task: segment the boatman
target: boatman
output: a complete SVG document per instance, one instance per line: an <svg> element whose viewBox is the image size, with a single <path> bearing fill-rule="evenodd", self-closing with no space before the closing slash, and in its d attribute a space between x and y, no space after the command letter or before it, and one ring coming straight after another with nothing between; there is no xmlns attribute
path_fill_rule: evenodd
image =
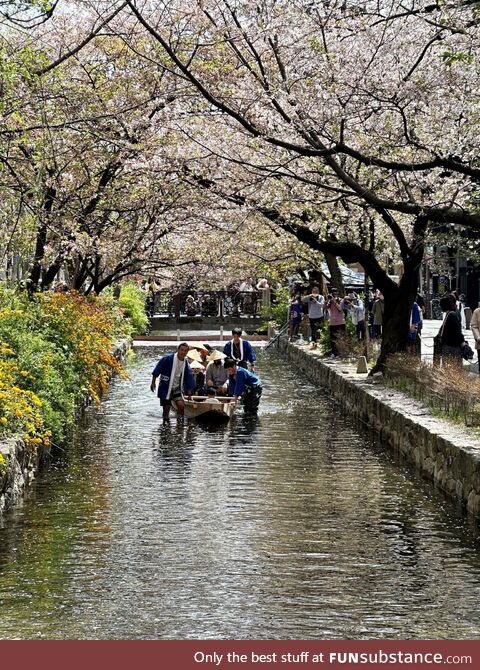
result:
<svg viewBox="0 0 480 670"><path fill-rule="evenodd" d="M259 377L252 372L244 368L240 367L236 360L227 357L224 362L224 367L227 371L229 376L228 381L228 395L233 397L236 402L242 395L243 399L244 411L247 413L256 413L258 409L259 404L262 393L262 386Z"/></svg>
<svg viewBox="0 0 480 670"><path fill-rule="evenodd" d="M229 358L232 358L237 361L239 367L246 368L253 372L256 360L256 356L252 347L248 341L241 338L242 332L242 328L234 328L232 331L232 340L226 343L223 350L224 354Z"/></svg>
<svg viewBox="0 0 480 670"><path fill-rule="evenodd" d="M176 403L177 413L180 417L184 415L184 403L183 399L184 393L190 400L194 388L195 382L191 368L186 357L189 350L189 345L184 342L178 345L177 353L170 353L166 354L159 360L152 373L151 391L155 392L157 378L159 378L158 395L163 411L163 418L164 422L168 422L171 406L173 399Z"/></svg>

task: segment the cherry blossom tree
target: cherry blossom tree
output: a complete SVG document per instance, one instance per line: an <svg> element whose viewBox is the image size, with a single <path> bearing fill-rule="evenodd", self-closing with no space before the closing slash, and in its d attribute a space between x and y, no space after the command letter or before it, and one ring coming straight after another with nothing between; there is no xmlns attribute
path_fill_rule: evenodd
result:
<svg viewBox="0 0 480 670"><path fill-rule="evenodd" d="M211 170L215 154L219 165L229 161L244 171L265 176L260 197L253 198L245 182L240 198L316 249L340 255L345 261L359 261L386 297L383 355L406 346L411 301L415 295L426 235L432 225L462 226L478 232L480 225L478 206L478 59L479 34L474 2L444 3L386 1L357 3L267 0L258 4L237 0L218 1L137 3L129 0L128 5L155 45L164 49L156 63L167 62L204 100L192 99L189 115L197 117L196 128L185 131L209 153L208 173L225 192L225 179ZM271 205L271 188L264 188L267 180L296 182L315 194L315 209ZM377 240L391 239L405 269L398 287L376 257ZM232 190L238 194L238 176Z"/></svg>

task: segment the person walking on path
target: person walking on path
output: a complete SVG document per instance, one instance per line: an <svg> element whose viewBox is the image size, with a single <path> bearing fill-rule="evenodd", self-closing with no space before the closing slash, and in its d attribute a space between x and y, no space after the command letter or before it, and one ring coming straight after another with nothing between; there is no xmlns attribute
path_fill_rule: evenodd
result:
<svg viewBox="0 0 480 670"><path fill-rule="evenodd" d="M175 401L178 415L183 417L184 411L184 405L183 396L187 395L190 400L196 383L189 363L186 357L189 350L189 346L185 341L178 346L176 353L167 353L160 359L152 372L152 378L150 388L152 392L155 392L157 378L159 378L158 395L163 411L163 418L164 422L168 422L172 401Z"/></svg>
<svg viewBox="0 0 480 670"><path fill-rule="evenodd" d="M365 338L365 311L363 302L355 292L350 292L343 301L350 314L351 315L352 323L355 327L357 341Z"/></svg>
<svg viewBox="0 0 480 670"><path fill-rule="evenodd" d="M383 319L384 309L384 298L383 294L379 291L377 291L375 299L372 310L373 316L373 320L372 337L375 339L380 339L382 336Z"/></svg>
<svg viewBox="0 0 480 670"><path fill-rule="evenodd" d="M289 321L288 338L290 342L295 338L297 340L299 328L303 318L303 311L301 301L301 297L297 295L292 298L289 307Z"/></svg>
<svg viewBox="0 0 480 670"><path fill-rule="evenodd" d="M421 332L423 321L421 308L415 301L412 306L410 320L410 326L408 338L408 348L411 353L420 356L421 354Z"/></svg>
<svg viewBox="0 0 480 670"><path fill-rule="evenodd" d="M461 346L466 341L462 333L461 323L456 311L456 300L451 294L441 297L440 306L445 315L442 325L438 334L441 342L441 353L442 361L449 360L462 364L462 357Z"/></svg>
<svg viewBox="0 0 480 670"><path fill-rule="evenodd" d="M339 352L338 349L338 339L341 333L345 333L346 328L344 308L345 309L344 300L340 299L336 290L332 288L332 295L329 295L326 307L329 311L330 319L330 334L331 350L333 355L337 356Z"/></svg>

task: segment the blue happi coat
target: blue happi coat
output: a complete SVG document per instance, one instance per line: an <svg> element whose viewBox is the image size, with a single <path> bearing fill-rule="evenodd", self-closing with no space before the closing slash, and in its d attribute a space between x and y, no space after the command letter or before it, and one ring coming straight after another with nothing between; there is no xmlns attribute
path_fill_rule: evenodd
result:
<svg viewBox="0 0 480 670"><path fill-rule="evenodd" d="M252 347L248 341L240 338L239 346L241 351L243 355L241 359L235 359L250 362L248 363L254 364L256 360L256 356L254 351ZM223 350L227 357L235 358L232 353L233 349L233 340L226 343Z"/></svg>
<svg viewBox="0 0 480 670"><path fill-rule="evenodd" d="M167 399L168 395L175 353L170 353L165 355L159 360L152 373L153 376L159 378L158 391L158 397L163 400ZM193 391L195 384L195 380L190 366L186 358L184 360L184 365L182 390L184 394L188 394L189 391Z"/></svg>
<svg viewBox="0 0 480 670"><path fill-rule="evenodd" d="M236 378L234 375L230 375L228 379L228 396L241 396L247 386L260 386L261 384L260 378L255 374L239 366L236 371Z"/></svg>

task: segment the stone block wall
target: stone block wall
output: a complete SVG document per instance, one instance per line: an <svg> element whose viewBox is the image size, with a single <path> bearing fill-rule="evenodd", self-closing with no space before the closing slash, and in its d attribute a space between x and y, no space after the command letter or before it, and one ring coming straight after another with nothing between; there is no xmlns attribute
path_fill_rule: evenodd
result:
<svg viewBox="0 0 480 670"><path fill-rule="evenodd" d="M322 360L316 350L309 350L282 340L278 346L285 354L310 380L328 388L335 399L347 408L349 412L376 431L382 440L416 466L424 476L434 482L451 497L461 500L472 514L480 517L480 441L474 432L445 420L431 416L423 404L385 386L380 382L365 375L356 374L354 366L330 360Z"/></svg>
<svg viewBox="0 0 480 670"><path fill-rule="evenodd" d="M0 444L0 452L4 458L4 466L0 470L0 516L6 508L13 506L23 493L24 488L32 482L38 469L43 454L38 451L34 453L26 448L22 438L9 438Z"/></svg>

